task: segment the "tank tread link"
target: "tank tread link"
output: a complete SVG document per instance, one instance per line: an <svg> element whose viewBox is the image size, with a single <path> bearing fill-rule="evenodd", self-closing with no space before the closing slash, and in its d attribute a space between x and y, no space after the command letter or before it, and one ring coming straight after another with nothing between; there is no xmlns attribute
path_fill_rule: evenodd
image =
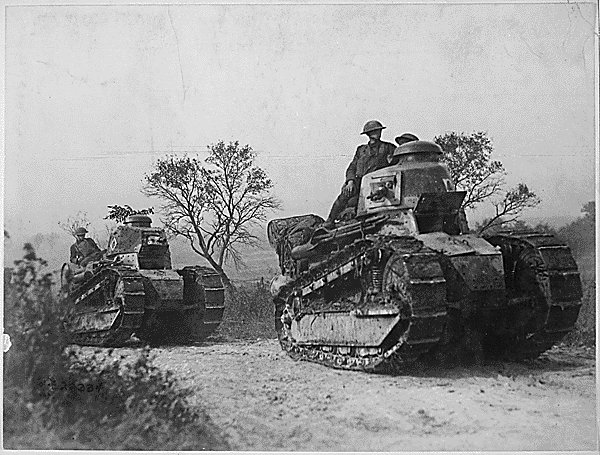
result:
<svg viewBox="0 0 600 455"><path fill-rule="evenodd" d="M492 245L500 247L503 257L509 310L499 315L502 321L498 325L507 329L499 332L494 340L506 356L516 358L535 358L556 344L568 333L574 329L582 302L582 292L579 271L568 246L550 234L535 232L501 231L499 234L485 237Z"/></svg>
<svg viewBox="0 0 600 455"><path fill-rule="evenodd" d="M378 372L394 372L411 363L438 343L443 333L446 318L445 281L435 252L423 246L420 241L410 238L403 239L379 237L373 239L359 240L333 255L324 267L305 272L294 282L282 288L276 299L276 325L281 345L294 359L302 359L326 365L334 368ZM394 325L380 345L372 346L323 344L319 345L303 345L294 339L290 329L292 319L299 319L310 312L323 314L329 311L368 315L388 313L389 317L394 319ZM309 289L316 289L322 282L331 287L335 280L343 280L346 273L360 273L361 265L370 263L373 256L379 257L384 266L379 286L383 289L383 302L368 302L358 307L341 309L337 306L330 308L311 308L310 293L306 294L309 298L308 303L301 304L305 310L296 312L293 299L298 298Z"/></svg>
<svg viewBox="0 0 600 455"><path fill-rule="evenodd" d="M224 300L224 287L220 275L212 268L200 266L188 266L183 269L185 274L187 270L195 274L197 287L204 295L203 301L205 306L201 312L199 323L203 324L198 332L192 332L194 335L193 339L197 340L205 338L216 330L222 321L225 309Z"/></svg>

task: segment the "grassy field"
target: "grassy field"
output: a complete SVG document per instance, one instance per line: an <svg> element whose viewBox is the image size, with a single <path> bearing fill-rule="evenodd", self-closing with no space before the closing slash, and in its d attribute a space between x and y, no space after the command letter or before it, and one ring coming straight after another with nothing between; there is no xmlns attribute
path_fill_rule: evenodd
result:
<svg viewBox="0 0 600 455"><path fill-rule="evenodd" d="M275 338L276 334L274 326L274 309L271 296L268 290L264 287L260 287L254 284L246 284L242 286L237 286L235 290L228 293L226 297L226 308L223 322L216 333L216 337L226 340L242 339Z"/></svg>

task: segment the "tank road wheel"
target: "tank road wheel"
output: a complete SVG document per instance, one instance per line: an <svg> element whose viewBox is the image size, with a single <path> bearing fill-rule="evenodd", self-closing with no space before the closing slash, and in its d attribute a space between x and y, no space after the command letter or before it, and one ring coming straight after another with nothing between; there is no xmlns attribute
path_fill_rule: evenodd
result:
<svg viewBox="0 0 600 455"><path fill-rule="evenodd" d="M493 245L500 246L502 251L508 300L506 308L499 313L494 326L488 328L487 335L483 342L487 355L518 359L535 358L561 340L567 333L573 329L581 306L582 293L580 280L576 265L567 246L559 242L551 235L530 233L511 236L495 236L488 239Z"/></svg>

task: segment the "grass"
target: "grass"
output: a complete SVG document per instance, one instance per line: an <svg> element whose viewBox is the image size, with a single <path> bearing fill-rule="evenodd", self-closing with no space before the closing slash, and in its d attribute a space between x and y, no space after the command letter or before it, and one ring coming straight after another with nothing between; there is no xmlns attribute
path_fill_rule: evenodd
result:
<svg viewBox="0 0 600 455"><path fill-rule="evenodd" d="M226 307L223 321L215 335L226 340L266 338L276 338L276 334L274 326L274 310L272 298L267 288L255 285L239 285L232 290L227 292L226 297Z"/></svg>
<svg viewBox="0 0 600 455"><path fill-rule="evenodd" d="M113 350L99 349L94 352L69 345L62 328L62 314L64 310L52 292L52 275L44 272L45 262L37 257L30 246L23 260L16 262L12 283L5 286L5 330L12 338L12 347L4 356L4 449L167 450L226 450L228 446L203 410L190 404L191 390L182 387L169 371L162 370L153 365L153 358L148 349L141 349L130 361Z"/></svg>

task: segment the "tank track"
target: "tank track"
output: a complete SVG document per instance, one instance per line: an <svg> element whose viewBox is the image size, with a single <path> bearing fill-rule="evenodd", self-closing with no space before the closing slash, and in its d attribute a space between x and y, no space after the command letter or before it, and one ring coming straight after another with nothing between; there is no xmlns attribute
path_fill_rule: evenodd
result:
<svg viewBox="0 0 600 455"><path fill-rule="evenodd" d="M275 298L275 322L281 346L294 359L305 360L336 368L381 373L399 373L439 343L445 326L447 313L445 280L435 252L423 246L421 242L412 238L403 239L379 237L371 239L358 240L332 256L325 266L303 273L294 282L284 286ZM328 345L302 346L293 339L290 331L289 300L308 286L316 287L320 283L325 282L329 285L334 282L328 277L339 275L337 279L341 279L342 272L354 264L365 263L365 259L376 250L384 250L388 255L385 274L398 273L391 270L397 268L405 276L400 278L404 283L404 297L401 301L398 295L388 293L383 299L376 300L376 304L391 303L400 308L402 317L379 347L355 347ZM352 311L347 307L341 311Z"/></svg>
<svg viewBox="0 0 600 455"><path fill-rule="evenodd" d="M73 343L84 345L108 347L122 346L141 325L144 312L144 304L145 298L142 277L136 270L124 267L107 267L96 273L92 278L70 291L68 299L70 307L65 318L65 326ZM102 319L106 317L110 322L116 312L116 317L112 323Z"/></svg>
<svg viewBox="0 0 600 455"><path fill-rule="evenodd" d="M215 331L222 321L224 312L224 287L220 275L211 268L200 266L187 266L177 272L184 278L183 308L178 310L158 311L148 310L141 327L136 336L152 344L171 343L189 343L203 340Z"/></svg>
<svg viewBox="0 0 600 455"><path fill-rule="evenodd" d="M220 275L212 268L200 266L190 266L183 269L185 271L192 271L195 275L194 283L200 284L203 304L203 308L194 314L199 330L190 335L190 339L196 341L202 340L216 331L222 321L225 309L224 300L224 287Z"/></svg>
<svg viewBox="0 0 600 455"><path fill-rule="evenodd" d="M582 302L582 290L578 269L568 246L556 239L553 235L534 232L507 232L487 238L490 243L501 248L503 256L508 296L508 307L512 309L512 314L522 318L517 321L522 328L513 333L503 333L499 341L504 348L504 355L514 359L534 358L558 343L568 333L574 329ZM530 318L526 322L522 315Z"/></svg>

